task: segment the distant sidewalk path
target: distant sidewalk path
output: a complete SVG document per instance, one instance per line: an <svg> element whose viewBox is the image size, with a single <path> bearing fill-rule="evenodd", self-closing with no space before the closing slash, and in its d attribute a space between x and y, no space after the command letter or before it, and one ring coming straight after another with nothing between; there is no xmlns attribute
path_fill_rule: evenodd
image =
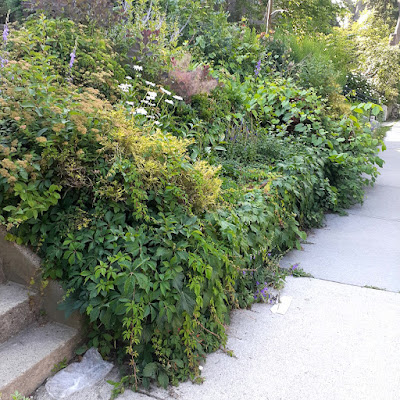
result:
<svg viewBox="0 0 400 400"><path fill-rule="evenodd" d="M229 330L228 348L234 351L236 358L232 358L220 351L208 356L202 372L205 381L201 386L187 382L169 390L155 389L148 396L127 391L117 400L149 400L153 398L167 400L400 400L400 136L400 122L388 133L386 141L388 150L382 154L386 162L376 186L368 191L365 204L351 209L348 216L327 215L325 228L313 231L302 251L293 251L284 258L283 266L299 262L304 270L314 275L315 279L289 277L282 294L293 299L285 315L272 314L270 305L257 304L250 310L241 310L234 312ZM112 387L104 381L88 391L77 393L69 400L108 400ZM42 388L36 400L49 400ZM363 286L384 288L388 291L377 290Z"/></svg>

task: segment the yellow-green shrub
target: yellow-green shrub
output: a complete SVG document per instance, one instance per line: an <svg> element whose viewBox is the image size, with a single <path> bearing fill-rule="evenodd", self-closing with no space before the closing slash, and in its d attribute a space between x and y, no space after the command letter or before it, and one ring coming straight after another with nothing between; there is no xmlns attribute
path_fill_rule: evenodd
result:
<svg viewBox="0 0 400 400"><path fill-rule="evenodd" d="M140 176L143 190L163 191L173 186L179 189L182 199L188 207L192 208L197 212L212 208L216 205L221 189L221 180L218 176L219 167L215 167L204 161L192 162L188 155L188 148L194 141L178 138L158 129L151 131L147 128L136 126L134 122L126 121L121 113L116 113L113 118L118 120L112 134L114 141L112 146L116 154L131 157L134 165Z"/></svg>

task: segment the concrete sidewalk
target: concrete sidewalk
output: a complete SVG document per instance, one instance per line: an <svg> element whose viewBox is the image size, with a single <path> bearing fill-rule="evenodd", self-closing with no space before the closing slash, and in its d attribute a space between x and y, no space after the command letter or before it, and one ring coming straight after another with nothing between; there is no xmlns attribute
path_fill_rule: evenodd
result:
<svg viewBox="0 0 400 400"><path fill-rule="evenodd" d="M400 392L400 248L400 124L397 124L387 136L388 151L382 154L386 163L376 187L368 190L365 205L353 207L346 217L327 215L325 228L312 232L303 251L292 251L282 262L287 266L299 262L306 272L312 273L317 279L289 277L282 295L292 296L292 303L285 315L272 314L270 305L257 304L250 310L234 311L229 332L228 348L234 351L236 358L231 358L220 351L209 356L202 372L205 381L201 386L187 382L167 391L157 388L147 395L126 391L117 400L148 400L152 398L166 400L400 400ZM68 400L108 400L112 387L104 381L94 388L73 395ZM39 400L50 400L42 386L35 398ZM391 291L384 291L361 287L367 285L385 288ZM107 379L117 378L115 370Z"/></svg>
<svg viewBox="0 0 400 400"><path fill-rule="evenodd" d="M283 293L293 297L292 303L286 315L272 314L268 305L255 305L251 311L245 310L235 312L229 332L228 347L233 350L237 358L231 358L221 352L209 356L203 370L205 381L202 385L182 384L169 395L158 389L154 394L161 399L202 400L392 400L400 399L400 370L398 362L400 355L400 294L386 292L306 278L290 278ZM141 397L129 392L118 398L120 400L133 400Z"/></svg>
<svg viewBox="0 0 400 400"><path fill-rule="evenodd" d="M250 310L241 310L234 313L229 331L228 348L234 351L236 358L232 358L221 352L214 353L209 356L202 372L205 382L199 386L188 382L170 390L154 389L149 396L127 391L117 400L148 400L152 398L167 400L379 400L398 400L400 396L400 294L306 278L289 278L282 294L292 296L292 304L285 315L272 314L269 305L257 304ZM111 386L104 381L94 388L80 392L67 399L71 400L108 400L111 392ZM42 386L37 398L43 400L50 400ZM107 379L116 379L115 370Z"/></svg>

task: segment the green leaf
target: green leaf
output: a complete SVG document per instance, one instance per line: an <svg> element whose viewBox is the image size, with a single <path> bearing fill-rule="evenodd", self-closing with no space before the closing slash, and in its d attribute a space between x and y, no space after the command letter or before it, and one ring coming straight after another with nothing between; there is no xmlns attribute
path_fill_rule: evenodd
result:
<svg viewBox="0 0 400 400"><path fill-rule="evenodd" d="M160 372L158 376L158 381L161 386L165 389L168 387L169 381L168 375L163 371L160 371Z"/></svg>
<svg viewBox="0 0 400 400"><path fill-rule="evenodd" d="M186 311L189 315L193 314L196 303L192 296L191 292L185 290L178 293L180 294L179 300L176 307L178 312Z"/></svg>
<svg viewBox="0 0 400 400"><path fill-rule="evenodd" d="M372 109L372 113L375 117L376 116L382 111L382 108L379 106L377 106Z"/></svg>
<svg viewBox="0 0 400 400"><path fill-rule="evenodd" d="M21 107L26 108L32 108L37 106L32 102L30 101L26 101L21 103Z"/></svg>
<svg viewBox="0 0 400 400"><path fill-rule="evenodd" d="M136 273L134 274L138 282L140 288L145 289L146 291L150 290L150 282L149 278L145 275L141 273Z"/></svg>
<svg viewBox="0 0 400 400"><path fill-rule="evenodd" d="M171 361L174 362L177 366L179 368L184 368L184 364L183 360L175 359Z"/></svg>
<svg viewBox="0 0 400 400"><path fill-rule="evenodd" d="M13 211L16 210L16 207L12 206L6 206L8 207L4 207L3 210L7 212Z"/></svg>
<svg viewBox="0 0 400 400"><path fill-rule="evenodd" d="M303 231L299 231L299 235L302 240L306 240L307 238L307 234Z"/></svg>
<svg viewBox="0 0 400 400"><path fill-rule="evenodd" d="M150 363L149 363L144 367L143 372L143 376L155 379L156 378L156 374L158 369L158 365L154 362Z"/></svg>
<svg viewBox="0 0 400 400"><path fill-rule="evenodd" d="M302 123L300 123L296 125L295 130L295 131L300 132L304 132L306 130L306 126Z"/></svg>

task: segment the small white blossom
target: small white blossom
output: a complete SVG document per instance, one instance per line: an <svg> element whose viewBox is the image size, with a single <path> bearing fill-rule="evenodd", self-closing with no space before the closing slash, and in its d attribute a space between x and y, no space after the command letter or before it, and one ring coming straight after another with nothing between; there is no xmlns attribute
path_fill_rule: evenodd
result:
<svg viewBox="0 0 400 400"><path fill-rule="evenodd" d="M132 85L128 84L121 84L117 86L124 92L129 92L129 89L132 88Z"/></svg>
<svg viewBox="0 0 400 400"><path fill-rule="evenodd" d="M160 87L161 92L165 93L165 94L169 95L173 94L171 92L167 90L162 87Z"/></svg>
<svg viewBox="0 0 400 400"><path fill-rule="evenodd" d="M150 86L155 87L156 86L155 83L148 81L145 80L145 83Z"/></svg>
<svg viewBox="0 0 400 400"><path fill-rule="evenodd" d="M126 76L127 81L128 80L132 80L133 78L129 76Z"/></svg>
<svg viewBox="0 0 400 400"><path fill-rule="evenodd" d="M150 115L146 116L150 119L155 119L155 116Z"/></svg>
<svg viewBox="0 0 400 400"><path fill-rule="evenodd" d="M143 67L138 65L134 65L133 68L134 70L139 71L143 71Z"/></svg>
<svg viewBox="0 0 400 400"><path fill-rule="evenodd" d="M161 123L158 121L154 121L155 126L156 125L160 125Z"/></svg>
<svg viewBox="0 0 400 400"><path fill-rule="evenodd" d="M153 103L149 103L149 106L154 107L157 105Z"/></svg>
<svg viewBox="0 0 400 400"><path fill-rule="evenodd" d="M147 94L149 98L154 99L157 97L157 93L156 92L148 91Z"/></svg>
<svg viewBox="0 0 400 400"><path fill-rule="evenodd" d="M134 106L134 102L128 101L126 101L126 105L127 104L131 106Z"/></svg>
<svg viewBox="0 0 400 400"><path fill-rule="evenodd" d="M180 96L174 95L173 98L179 101L183 101L184 99Z"/></svg>
<svg viewBox="0 0 400 400"><path fill-rule="evenodd" d="M167 99L166 98L165 102L172 105L175 103L171 100Z"/></svg>
<svg viewBox="0 0 400 400"><path fill-rule="evenodd" d="M142 103L149 105L151 103L147 100L141 100Z"/></svg>
<svg viewBox="0 0 400 400"><path fill-rule="evenodd" d="M134 113L134 114L147 115L147 110L146 110L143 108L137 108Z"/></svg>
<svg viewBox="0 0 400 400"><path fill-rule="evenodd" d="M203 366L199 366L199 370L202 371L203 370Z"/></svg>

